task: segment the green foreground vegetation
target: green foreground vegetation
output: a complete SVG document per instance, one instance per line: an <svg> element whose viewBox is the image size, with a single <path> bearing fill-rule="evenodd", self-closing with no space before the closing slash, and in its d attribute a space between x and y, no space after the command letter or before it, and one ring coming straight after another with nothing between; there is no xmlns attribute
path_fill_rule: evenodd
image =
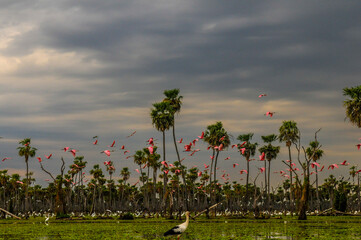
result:
<svg viewBox="0 0 361 240"><path fill-rule="evenodd" d="M305 221L297 221L297 217L282 217L282 219L267 219L263 220L243 219L219 218L209 220L201 217L191 221L187 230L180 239L361 239L361 217L348 217L334 216L317 217L311 216ZM94 219L80 220L60 220L50 219L49 224L45 224L43 216L26 220L0 220L0 239L176 239L173 237L163 237L163 233L172 227L180 223L185 220L166 220L162 218L126 220L108 219L98 220Z"/></svg>

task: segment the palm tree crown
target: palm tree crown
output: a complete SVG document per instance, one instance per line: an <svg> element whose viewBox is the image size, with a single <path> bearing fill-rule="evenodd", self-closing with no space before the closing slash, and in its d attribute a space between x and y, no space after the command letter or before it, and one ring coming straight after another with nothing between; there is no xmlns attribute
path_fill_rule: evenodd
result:
<svg viewBox="0 0 361 240"><path fill-rule="evenodd" d="M356 87L348 88L344 88L343 91L343 95L346 96L350 97L350 98L344 101L344 106L346 109L346 116L352 124L358 126L356 127L361 128L361 85Z"/></svg>

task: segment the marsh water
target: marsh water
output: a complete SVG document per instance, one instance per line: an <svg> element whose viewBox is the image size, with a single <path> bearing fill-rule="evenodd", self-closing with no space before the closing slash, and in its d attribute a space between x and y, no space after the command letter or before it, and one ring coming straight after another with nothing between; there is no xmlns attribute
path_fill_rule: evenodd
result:
<svg viewBox="0 0 361 240"><path fill-rule="evenodd" d="M180 239L361 239L361 217L313 217L306 221L298 221L294 218L259 220L233 219L219 219L209 220L203 219L195 221L191 221L187 230ZM163 237L163 233L172 227L183 221L173 221L152 219L128 220L74 221L76 220L64 221L52 220L49 224L45 224L42 217L28 221L0 220L0 239L176 239L173 237Z"/></svg>

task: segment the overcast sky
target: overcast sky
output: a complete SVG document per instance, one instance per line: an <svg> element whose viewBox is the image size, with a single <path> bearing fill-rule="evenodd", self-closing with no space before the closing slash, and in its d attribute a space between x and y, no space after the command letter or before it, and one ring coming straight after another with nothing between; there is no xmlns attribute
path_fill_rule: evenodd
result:
<svg viewBox="0 0 361 240"><path fill-rule="evenodd" d="M62 152L61 148L68 146L79 150L79 155L84 155L90 170L94 164L101 164L106 160L114 160L118 176L121 168L129 166L132 173L131 183L139 176L134 170L136 166L118 150L110 158L100 153L116 139L117 150L123 144L131 153L146 146L145 141L150 137L158 138L157 144L161 144L161 134L152 127L149 115L152 103L163 100L164 89L179 88L184 99L181 112L176 121L176 136L189 142L203 132L207 125L222 121L226 130L233 136L233 144L240 133L255 132L254 140L262 146L261 135L276 134L283 120L295 120L302 134L302 143L306 146L313 138L314 132L320 128L319 139L325 152L320 164L329 165L347 160L353 165L359 164L360 153L355 146L361 137L360 130L344 120L342 88L360 85L361 69L361 28L360 1L212 1L162 0L146 1L84 0L78 1L14 0L1 0L0 5L0 134L0 156L13 158L0 163L0 168L24 175L25 163L17 154L18 141L27 137L32 137L32 145L38 149L37 156L53 153L52 159L44 161L44 166L57 173L62 155L70 166L72 159L71 154ZM245 162L235 150L230 149L221 153L219 167L231 174L231 180L240 180L239 170L245 169ZM203 169L203 163L211 163L205 144L198 142L201 151L192 157L183 152L184 162L188 167L196 165ZM280 161L288 158L284 144L275 142L282 147L280 157L273 162L272 172L286 169ZM35 157L29 165L40 185L47 177L41 170ZM167 155L170 163L176 160L170 131L167 135ZM253 161L250 178L255 176L262 162ZM336 177L343 174L348 177L348 166L332 171ZM274 185L284 180L275 173L271 178ZM99 146L93 146L91 138L99 135ZM263 114L268 111L276 112L272 119ZM125 138L134 131L138 131L132 138ZM329 171L321 174L321 178L328 177ZM258 98L260 93L266 93L268 97ZM236 168L232 169L232 163L241 163ZM231 160L224 161L229 155Z"/></svg>

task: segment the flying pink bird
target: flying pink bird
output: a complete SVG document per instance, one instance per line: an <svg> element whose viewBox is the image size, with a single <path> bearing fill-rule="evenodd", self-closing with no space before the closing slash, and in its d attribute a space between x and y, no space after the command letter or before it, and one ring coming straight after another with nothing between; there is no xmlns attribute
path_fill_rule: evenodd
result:
<svg viewBox="0 0 361 240"><path fill-rule="evenodd" d="M232 147L232 149L237 146L239 146L237 144L233 144Z"/></svg>
<svg viewBox="0 0 361 240"><path fill-rule="evenodd" d="M174 166L173 164L169 164L169 165L172 169Z"/></svg>
<svg viewBox="0 0 361 240"><path fill-rule="evenodd" d="M125 152L124 150L124 155L130 152L127 150Z"/></svg>
<svg viewBox="0 0 361 240"><path fill-rule="evenodd" d="M193 146L195 146L195 144L198 140L199 139L194 139L193 142Z"/></svg>
<svg viewBox="0 0 361 240"><path fill-rule="evenodd" d="M229 157L228 157L223 160L229 160L231 158Z"/></svg>
<svg viewBox="0 0 361 240"><path fill-rule="evenodd" d="M266 94L260 94L258 97L260 98L268 95Z"/></svg>
<svg viewBox="0 0 361 240"><path fill-rule="evenodd" d="M112 163L110 161L106 161L105 160L104 165L110 165Z"/></svg>
<svg viewBox="0 0 361 240"><path fill-rule="evenodd" d="M248 171L243 169L243 170L240 171L240 175L241 174L245 173L248 174Z"/></svg>
<svg viewBox="0 0 361 240"><path fill-rule="evenodd" d="M21 181L16 181L16 183L23 184L25 184Z"/></svg>
<svg viewBox="0 0 361 240"><path fill-rule="evenodd" d="M12 159L10 157L6 157L1 160L3 161Z"/></svg>
<svg viewBox="0 0 361 240"><path fill-rule="evenodd" d="M243 147L247 142L248 141L244 141L239 147Z"/></svg>
<svg viewBox="0 0 361 240"><path fill-rule="evenodd" d="M213 161L214 157L214 156L210 156L210 157Z"/></svg>
<svg viewBox="0 0 361 240"><path fill-rule="evenodd" d="M182 138L178 141L176 142L181 143L183 142L183 138Z"/></svg>
<svg viewBox="0 0 361 240"><path fill-rule="evenodd" d="M360 150L361 144L360 143L356 145L358 149L359 150Z"/></svg>
<svg viewBox="0 0 361 240"><path fill-rule="evenodd" d="M233 163L233 168L234 168L240 164L235 163L234 165Z"/></svg>
<svg viewBox="0 0 361 240"><path fill-rule="evenodd" d="M48 155L50 156L45 155L46 158L49 159L52 157L52 154Z"/></svg>
<svg viewBox="0 0 361 240"><path fill-rule="evenodd" d="M190 145L185 145L184 148L186 152L192 151L191 150L192 143L188 144Z"/></svg>
<svg viewBox="0 0 361 240"><path fill-rule="evenodd" d="M110 146L108 144L108 147L114 147L115 145L115 139Z"/></svg>
<svg viewBox="0 0 361 240"><path fill-rule="evenodd" d="M147 140L148 144L153 146L154 145L154 141L153 137Z"/></svg>
<svg viewBox="0 0 361 240"><path fill-rule="evenodd" d="M265 168L263 167L261 168L259 168L261 173L263 173L265 170Z"/></svg>
<svg viewBox="0 0 361 240"><path fill-rule="evenodd" d="M168 169L168 164L164 161L162 161L161 164L165 166L163 167L167 167Z"/></svg>
<svg viewBox="0 0 361 240"><path fill-rule="evenodd" d="M65 150L63 151L66 152L69 150L69 147L65 147L61 150Z"/></svg>
<svg viewBox="0 0 361 240"><path fill-rule="evenodd" d="M42 160L40 157L37 157L37 158L39 162L39 163L43 161Z"/></svg>
<svg viewBox="0 0 361 240"><path fill-rule="evenodd" d="M264 161L265 159L265 154L263 151L262 154L259 156L260 160L260 161Z"/></svg>
<svg viewBox="0 0 361 240"><path fill-rule="evenodd" d="M241 148L240 150L242 154L245 154L246 148Z"/></svg>
<svg viewBox="0 0 361 240"><path fill-rule="evenodd" d="M97 145L98 141L97 138L93 143L93 145Z"/></svg>
<svg viewBox="0 0 361 240"><path fill-rule="evenodd" d="M112 151L109 150L105 150L100 153L104 153L109 157L110 156L110 152Z"/></svg>
<svg viewBox="0 0 361 240"><path fill-rule="evenodd" d="M320 167L320 166L317 162L313 162L312 164L311 162L311 167L314 168L316 166Z"/></svg>
<svg viewBox="0 0 361 240"><path fill-rule="evenodd" d="M199 177L203 174L202 173L200 170L198 173L198 177Z"/></svg>
<svg viewBox="0 0 361 240"><path fill-rule="evenodd" d="M204 164L205 169L206 169L210 166L209 165Z"/></svg>
<svg viewBox="0 0 361 240"><path fill-rule="evenodd" d="M351 163L347 163L347 160L344 160L341 164L340 162L341 165L347 166Z"/></svg>
<svg viewBox="0 0 361 240"><path fill-rule="evenodd" d="M128 138L133 136L136 132L135 130L133 133L126 137Z"/></svg>
<svg viewBox="0 0 361 240"><path fill-rule="evenodd" d="M135 169L136 172L140 173L139 169Z"/></svg>
<svg viewBox="0 0 361 240"><path fill-rule="evenodd" d="M220 138L219 141L220 142L222 142L225 138L225 136L224 136Z"/></svg>
<svg viewBox="0 0 361 240"><path fill-rule="evenodd" d="M332 164L330 165L329 165L328 169L329 169L332 168L330 169L339 168L337 164Z"/></svg>
<svg viewBox="0 0 361 240"><path fill-rule="evenodd" d="M76 154L77 150L73 149L69 151L69 153L70 151L75 158Z"/></svg>
<svg viewBox="0 0 361 240"><path fill-rule="evenodd" d="M274 112L266 112L264 115L268 116L273 117L273 115L276 113Z"/></svg>
<svg viewBox="0 0 361 240"><path fill-rule="evenodd" d="M152 155L154 151L153 146L149 146L148 149L151 155Z"/></svg>
<svg viewBox="0 0 361 240"><path fill-rule="evenodd" d="M121 149L124 150L125 148L124 144L123 146L122 144Z"/></svg>
<svg viewBox="0 0 361 240"><path fill-rule="evenodd" d="M169 173L169 170L164 170L164 173L167 174Z"/></svg>
<svg viewBox="0 0 361 240"><path fill-rule="evenodd" d="M325 166L321 166L323 167L320 169L320 172L322 172Z"/></svg>
<svg viewBox="0 0 361 240"><path fill-rule="evenodd" d="M204 137L204 132L202 132L201 136L198 136L199 139L203 139Z"/></svg>

